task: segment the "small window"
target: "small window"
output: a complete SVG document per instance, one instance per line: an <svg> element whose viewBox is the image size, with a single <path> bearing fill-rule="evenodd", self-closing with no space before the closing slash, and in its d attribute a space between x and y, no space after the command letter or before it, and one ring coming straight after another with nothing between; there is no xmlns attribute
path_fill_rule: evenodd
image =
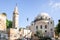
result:
<svg viewBox="0 0 60 40"><path fill-rule="evenodd" d="M32 23L31 25L33 25Z"/></svg>
<svg viewBox="0 0 60 40"><path fill-rule="evenodd" d="M49 29L52 31L54 29Z"/></svg>
<svg viewBox="0 0 60 40"><path fill-rule="evenodd" d="M48 23L49 25L49 22Z"/></svg>
<svg viewBox="0 0 60 40"><path fill-rule="evenodd" d="M44 31L47 32L47 30Z"/></svg>
<svg viewBox="0 0 60 40"><path fill-rule="evenodd" d="M16 35L13 36L16 37Z"/></svg>
<svg viewBox="0 0 60 40"><path fill-rule="evenodd" d="M36 26L36 29L38 29L38 26Z"/></svg>
<svg viewBox="0 0 60 40"><path fill-rule="evenodd" d="M45 29L47 29L47 25L45 25Z"/></svg>
<svg viewBox="0 0 60 40"><path fill-rule="evenodd" d="M51 23L52 25L52 22Z"/></svg>
<svg viewBox="0 0 60 40"><path fill-rule="evenodd" d="M42 25L40 25L40 29L42 29Z"/></svg>
<svg viewBox="0 0 60 40"><path fill-rule="evenodd" d="M50 21L50 18L49 19Z"/></svg>
<svg viewBox="0 0 60 40"><path fill-rule="evenodd" d="M41 19L42 21L42 16Z"/></svg>

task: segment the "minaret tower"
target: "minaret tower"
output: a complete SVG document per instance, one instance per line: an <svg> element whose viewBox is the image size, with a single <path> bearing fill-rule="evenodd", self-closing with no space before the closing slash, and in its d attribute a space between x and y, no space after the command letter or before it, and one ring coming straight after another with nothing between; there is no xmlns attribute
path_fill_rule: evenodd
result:
<svg viewBox="0 0 60 40"><path fill-rule="evenodd" d="M17 3L16 6L14 9L13 15L13 19L12 28L17 28L18 26L18 21L19 17L18 10Z"/></svg>

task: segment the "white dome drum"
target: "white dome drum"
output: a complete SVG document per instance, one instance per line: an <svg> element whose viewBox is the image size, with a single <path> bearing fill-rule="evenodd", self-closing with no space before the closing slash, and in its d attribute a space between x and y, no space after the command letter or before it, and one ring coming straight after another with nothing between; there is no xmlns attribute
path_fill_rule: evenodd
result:
<svg viewBox="0 0 60 40"><path fill-rule="evenodd" d="M38 15L35 19L35 21L42 20L50 20L51 17L47 14L49 13L42 13Z"/></svg>

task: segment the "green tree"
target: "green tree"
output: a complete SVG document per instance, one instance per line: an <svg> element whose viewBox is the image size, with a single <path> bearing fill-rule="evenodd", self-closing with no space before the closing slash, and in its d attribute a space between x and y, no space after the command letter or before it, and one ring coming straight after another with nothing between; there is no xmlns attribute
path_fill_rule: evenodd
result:
<svg viewBox="0 0 60 40"><path fill-rule="evenodd" d="M60 20L58 20L58 23L55 29L55 33L58 34L60 33Z"/></svg>
<svg viewBox="0 0 60 40"><path fill-rule="evenodd" d="M41 30L37 30L35 36L40 37L44 36L43 35L42 31Z"/></svg>
<svg viewBox="0 0 60 40"><path fill-rule="evenodd" d="M2 14L6 16L7 16L7 15L4 11Z"/></svg>
<svg viewBox="0 0 60 40"><path fill-rule="evenodd" d="M11 21L7 19L6 22L7 29L8 28L12 28L12 21Z"/></svg>

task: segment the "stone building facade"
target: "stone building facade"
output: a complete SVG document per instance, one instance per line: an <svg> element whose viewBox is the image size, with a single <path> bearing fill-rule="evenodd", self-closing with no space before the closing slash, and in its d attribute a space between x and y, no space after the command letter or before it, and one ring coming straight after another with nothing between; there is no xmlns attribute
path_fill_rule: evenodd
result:
<svg viewBox="0 0 60 40"><path fill-rule="evenodd" d="M53 37L54 35L54 20L46 13L42 13L38 15L37 16L34 21L33 20L30 26L27 26L27 28L31 30L35 35L36 33L36 31L42 31L40 32L44 35L42 36L46 36Z"/></svg>
<svg viewBox="0 0 60 40"><path fill-rule="evenodd" d="M20 36L19 35L19 31L17 29L11 28L9 29L8 30L8 40L17 40Z"/></svg>
<svg viewBox="0 0 60 40"><path fill-rule="evenodd" d="M20 39L21 39L25 38L30 40L31 39L32 31L27 29L21 28L20 32L19 30L20 35Z"/></svg>
<svg viewBox="0 0 60 40"><path fill-rule="evenodd" d="M0 15L0 40L7 40L8 39L8 35L6 29L7 28L6 25L6 15L7 14L3 13L1 14Z"/></svg>
<svg viewBox="0 0 60 40"><path fill-rule="evenodd" d="M1 14L0 15L0 30L5 31L6 31L6 15L7 14L3 13Z"/></svg>

